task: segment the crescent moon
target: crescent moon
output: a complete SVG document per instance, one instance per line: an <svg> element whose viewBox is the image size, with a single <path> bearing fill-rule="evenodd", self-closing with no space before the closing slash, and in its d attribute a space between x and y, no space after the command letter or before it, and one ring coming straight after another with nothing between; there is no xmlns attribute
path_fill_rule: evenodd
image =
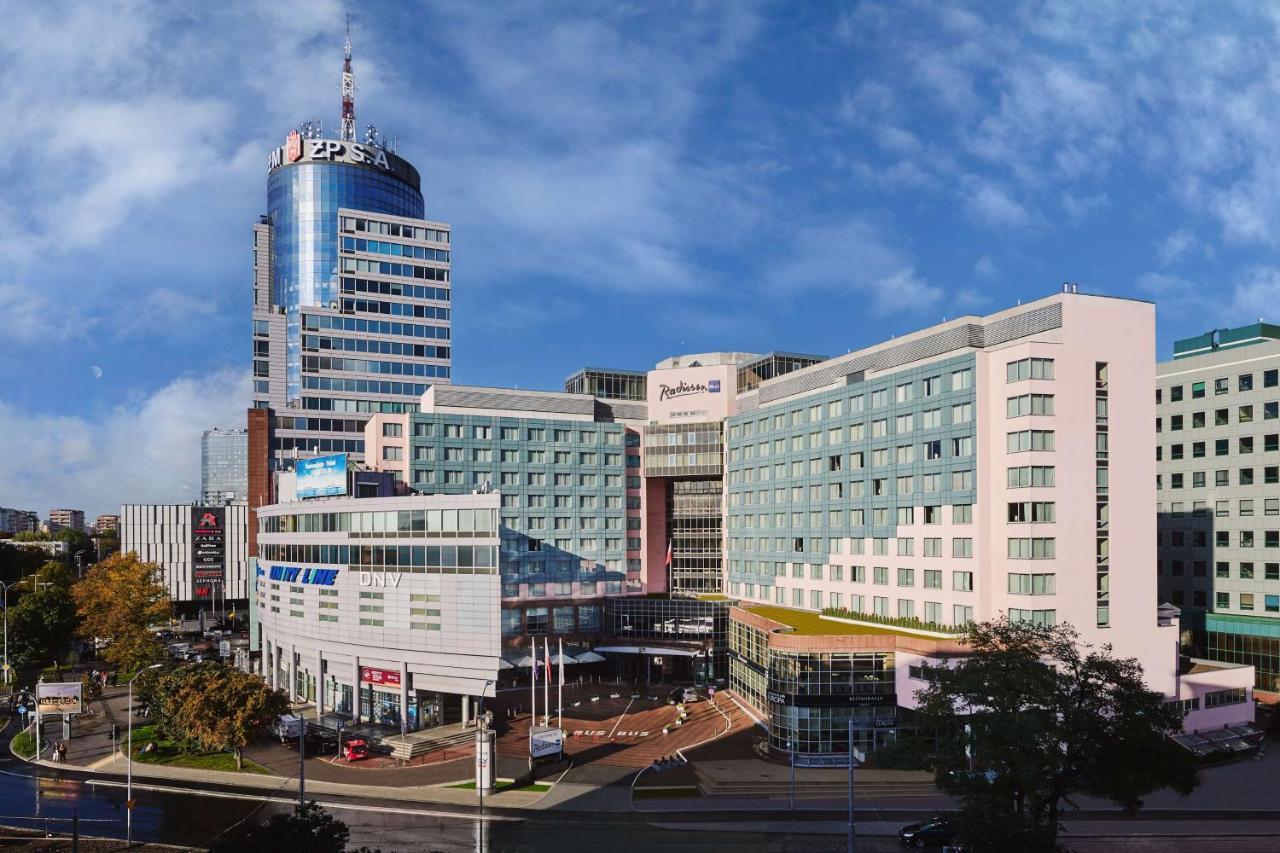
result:
<svg viewBox="0 0 1280 853"><path fill-rule="evenodd" d="M91 371L95 379L100 379L103 375L103 370L97 365L91 366Z"/></svg>

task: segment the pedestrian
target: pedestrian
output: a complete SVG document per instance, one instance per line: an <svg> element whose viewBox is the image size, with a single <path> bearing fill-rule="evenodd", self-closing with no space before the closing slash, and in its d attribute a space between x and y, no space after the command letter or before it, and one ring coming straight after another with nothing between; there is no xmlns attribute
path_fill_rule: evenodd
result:
<svg viewBox="0 0 1280 853"><path fill-rule="evenodd" d="M53 763L58 763L60 757L56 743L51 750L50 759Z"/></svg>
<svg viewBox="0 0 1280 853"><path fill-rule="evenodd" d="M67 748L66 742L64 741L59 743L57 748L58 760L57 758L58 763L65 763Z"/></svg>

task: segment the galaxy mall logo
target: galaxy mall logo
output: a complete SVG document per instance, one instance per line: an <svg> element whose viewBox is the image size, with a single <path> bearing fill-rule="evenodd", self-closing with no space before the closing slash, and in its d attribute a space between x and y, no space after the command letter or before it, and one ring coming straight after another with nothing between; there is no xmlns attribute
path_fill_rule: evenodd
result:
<svg viewBox="0 0 1280 853"><path fill-rule="evenodd" d="M680 397L703 393L720 393L720 380L713 379L705 383L687 383L682 381L673 386L660 383L660 391L659 400L663 401Z"/></svg>
<svg viewBox="0 0 1280 853"><path fill-rule="evenodd" d="M294 130L289 136L284 147L274 149L269 158L268 173L284 165L286 161L292 163L301 160L342 162L356 164L368 164L387 171L392 171L386 152L380 148L330 139L304 139Z"/></svg>

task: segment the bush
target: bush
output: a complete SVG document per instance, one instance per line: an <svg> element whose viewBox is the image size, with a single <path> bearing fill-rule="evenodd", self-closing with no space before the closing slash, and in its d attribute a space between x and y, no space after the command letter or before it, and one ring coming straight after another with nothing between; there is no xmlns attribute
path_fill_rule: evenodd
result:
<svg viewBox="0 0 1280 853"><path fill-rule="evenodd" d="M23 731L15 736L12 740L12 749L15 754L24 759L31 759L35 754L36 749L34 737L30 731Z"/></svg>

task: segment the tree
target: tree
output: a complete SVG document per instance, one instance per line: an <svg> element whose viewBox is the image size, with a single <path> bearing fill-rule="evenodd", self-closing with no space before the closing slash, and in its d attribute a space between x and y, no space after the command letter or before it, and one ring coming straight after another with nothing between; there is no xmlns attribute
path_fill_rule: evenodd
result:
<svg viewBox="0 0 1280 853"><path fill-rule="evenodd" d="M13 535L13 540L17 542L50 541L50 537L48 533L43 531L19 531Z"/></svg>
<svg viewBox="0 0 1280 853"><path fill-rule="evenodd" d="M234 753L237 769L242 769L242 750L273 721L290 710L290 704L284 692L270 688L259 676L217 664L188 668L189 675L180 679L173 697L164 700L165 712L173 729L206 751L230 750Z"/></svg>
<svg viewBox="0 0 1280 853"><path fill-rule="evenodd" d="M311 800L300 808L290 812L273 815L270 819L214 846L211 853L278 853L290 850L304 850L310 853L341 853L345 848L350 833L344 822L335 818Z"/></svg>
<svg viewBox="0 0 1280 853"><path fill-rule="evenodd" d="M46 554L40 549L16 546L7 542L0 542L0 579L7 583L13 583L36 571L45 560Z"/></svg>
<svg viewBox="0 0 1280 853"><path fill-rule="evenodd" d="M77 627L76 608L67 584L49 583L37 586L36 591L24 594L9 615L9 652L12 663L19 668L52 662L61 663L69 651ZM61 569L66 570L61 564L55 564Z"/></svg>
<svg viewBox="0 0 1280 853"><path fill-rule="evenodd" d="M156 564L142 562L134 552L115 555L91 567L82 580L73 587L73 594L81 621L81 637L107 639L110 643L102 654L106 659L126 669L133 669L165 660L165 650L150 630L152 625L168 618L171 605L169 595L160 580L160 569Z"/></svg>
<svg viewBox="0 0 1280 853"><path fill-rule="evenodd" d="M1164 704L1162 694L1146 689L1138 661L1112 657L1110 645L1099 651L1080 643L1078 632L1068 625L1036 626L1004 620L971 625L967 641L972 652L953 666L925 666L926 688L918 692L920 718L938 732L938 785L963 800L957 827L962 840L982 851L1054 851L1062 801L1077 793L1114 801L1132 813L1141 806L1143 795L1168 786L1187 794L1198 782L1193 758L1170 741L1167 734L1181 730L1182 712ZM979 773L964 773L966 745L973 751Z"/></svg>

